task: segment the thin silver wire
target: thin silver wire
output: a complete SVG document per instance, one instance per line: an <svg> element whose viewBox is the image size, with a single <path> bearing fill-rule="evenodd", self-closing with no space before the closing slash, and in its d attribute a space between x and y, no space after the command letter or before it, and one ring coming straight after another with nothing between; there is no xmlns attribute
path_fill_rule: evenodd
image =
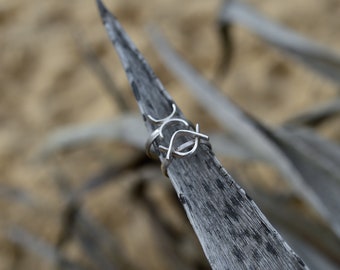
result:
<svg viewBox="0 0 340 270"><path fill-rule="evenodd" d="M201 141L202 140L210 145L208 142L209 138L207 135L200 133L199 124L196 124L195 128L187 121L183 119L179 118L174 118L177 108L175 104L172 104L172 112L166 117L162 119L156 119L148 114L147 117L151 122L159 126L156 130L154 130L147 140L146 145L146 154L151 158L157 158L157 153L153 146L154 142L159 138L162 140L164 140L163 130L170 126L179 126L180 129L176 130L172 135L168 144L168 147L161 145L159 147L158 152L162 152L166 153L165 158L162 163L161 168L164 175L168 177L167 169L171 163L174 158L181 158L189 156L195 153ZM176 147L175 146L175 140L181 137L187 138L191 136L191 140L187 141Z"/></svg>

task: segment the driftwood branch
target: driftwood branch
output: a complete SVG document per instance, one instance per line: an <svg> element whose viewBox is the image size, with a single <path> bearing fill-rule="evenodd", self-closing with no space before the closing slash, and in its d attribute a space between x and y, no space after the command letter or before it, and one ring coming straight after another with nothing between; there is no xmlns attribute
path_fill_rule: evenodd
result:
<svg viewBox="0 0 340 270"><path fill-rule="evenodd" d="M255 142L254 138L262 136L262 141L256 140L257 145L261 142L267 144L268 148L262 147L257 147L257 152L251 151L264 158L270 163L276 166L293 187L294 193L317 211L323 221L327 223L331 234L337 244L331 248L335 253L339 251L339 199L337 195L339 191L339 173L338 169L340 164L339 147L326 140L321 138L311 131L282 128L274 129L267 127L253 117L247 114L229 100L227 96L221 95L217 89L201 76L173 50L159 33L153 29L152 34L152 39L158 50L168 66L181 79L188 84L202 106L225 128L229 130L250 150ZM274 213L281 209L279 214L282 220L284 208L289 207L285 202L272 208ZM296 216L285 220L293 220L296 225L306 224L300 221L300 217ZM248 134L241 134L243 129L242 125L248 125ZM257 196L257 203L263 203L263 196ZM321 241L328 246L333 246L323 237ZM316 234L311 231L307 234L314 239ZM265 203L273 206L273 201ZM267 151L269 146L274 151ZM297 212L292 207L290 211ZM304 234L309 230L303 229Z"/></svg>
<svg viewBox="0 0 340 270"><path fill-rule="evenodd" d="M278 143L272 139L276 137L273 131L245 112L234 103L226 96L222 95L219 90L205 79L191 66L180 57L169 45L159 32L154 28L151 32L154 43L161 56L165 61L170 69L185 83L190 86L195 98L218 122L224 128L252 153L257 155L261 159L276 167L293 188L297 195L302 198L315 208L322 217L327 220L331 219L331 214L314 191L309 186L304 183L304 179L295 165L288 159Z"/></svg>
<svg viewBox="0 0 340 270"><path fill-rule="evenodd" d="M309 269L287 244L264 216L257 206L221 165L209 147L202 144L193 155L180 159L174 159L168 169L169 177L174 187L192 225L199 239L205 253L213 269ZM174 101L170 97L143 57L135 47L116 19L104 6L101 1L97 0L100 13L109 36L117 51L126 72L140 109L145 119L147 114L159 119L170 115ZM154 125L146 121L146 127L150 133L155 129ZM176 117L185 119L181 111L177 111ZM170 137L171 130L166 130L164 135ZM164 155L159 155L160 160L164 161ZM158 147L157 140L154 146Z"/></svg>

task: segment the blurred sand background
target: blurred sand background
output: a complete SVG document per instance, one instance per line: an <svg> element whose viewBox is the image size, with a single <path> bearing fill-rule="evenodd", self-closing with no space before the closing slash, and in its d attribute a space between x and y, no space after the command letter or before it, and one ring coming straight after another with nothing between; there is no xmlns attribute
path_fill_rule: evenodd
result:
<svg viewBox="0 0 340 270"><path fill-rule="evenodd" d="M28 192L44 205L44 211L31 208L4 197L0 197L0 269L54 269L51 265L31 253L21 252L6 239L6 231L14 224L19 224L51 242L55 242L61 226L60 214L66 203L58 191L54 179L56 174L68 175L72 186L77 186L99 170L111 164L124 164L136 156L136 150L110 142L100 142L72 151L57 155L51 162L37 160L36 151L49 134L66 125L82 124L111 119L120 112L117 106L85 61L75 40L76 36L80 37L96 54L109 70L122 94L134 111L137 109L123 70L102 26L94 0L50 1L0 0L0 170L0 187L19 188ZM219 1L193 0L182 1L178 0L106 0L106 4L118 18L181 108L193 122L199 122L205 131L215 126L186 90L162 64L150 43L144 27L149 23L156 23L180 53L208 78L213 79L221 55L220 44L217 34L216 17L219 7ZM335 97L339 87L290 60L241 27L235 27L234 34L236 49L228 76L216 84L240 106L266 123L276 126L300 112ZM170 269L165 258L161 257L153 232L142 208L125 196L131 185L123 179L131 177L127 174L121 176L121 181L98 190L86 197L85 206L94 217L117 235L132 260L140 262L140 269ZM270 17L340 52L340 2L336 0L305 0L293 1L251 0L251 4ZM178 230L190 234L188 242L196 241L181 212L168 207L175 202L169 197L169 184L167 180L155 183L150 196L163 207L169 223ZM340 142L340 128L339 119L321 126L320 133ZM66 250L71 257L78 258L82 257L77 248L71 246ZM195 242L193 251L186 251L195 261L200 261L201 254L194 254L199 245Z"/></svg>

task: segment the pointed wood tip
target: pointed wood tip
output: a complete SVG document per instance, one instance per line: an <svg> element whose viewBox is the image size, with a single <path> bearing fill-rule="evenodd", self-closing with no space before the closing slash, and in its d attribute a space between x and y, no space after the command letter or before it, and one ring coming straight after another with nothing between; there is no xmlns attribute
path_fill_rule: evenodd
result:
<svg viewBox="0 0 340 270"><path fill-rule="evenodd" d="M97 4L100 14L101 17L104 21L104 19L107 15L109 12L101 0L96 0Z"/></svg>

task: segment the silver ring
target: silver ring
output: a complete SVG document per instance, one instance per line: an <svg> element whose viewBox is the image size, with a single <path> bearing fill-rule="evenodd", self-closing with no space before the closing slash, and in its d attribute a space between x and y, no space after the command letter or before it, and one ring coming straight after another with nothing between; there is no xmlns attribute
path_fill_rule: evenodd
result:
<svg viewBox="0 0 340 270"><path fill-rule="evenodd" d="M172 113L168 116L162 119L156 119L149 115L147 115L147 116L151 122L156 124L165 122L167 120L173 117L175 114L177 110L177 108L175 104L173 102L172 107L172 111L173 109Z"/></svg>
<svg viewBox="0 0 340 270"><path fill-rule="evenodd" d="M183 119L174 117L176 113L177 109L176 105L172 103L172 111L170 115L162 119L156 119L148 114L147 117L151 122L159 126L156 130L155 129L147 140L146 145L146 154L151 158L156 158L159 153L162 152L166 153L165 157L162 163L161 168L164 175L168 177L167 169L171 162L173 158L183 158L191 155L195 153L201 141L202 140L210 146L208 136L199 132L199 125L196 123L195 130L191 123ZM171 137L167 147L163 145L159 145L158 153L157 153L155 149L152 149L153 144L158 138L162 141L165 139L163 134L163 130L170 126L177 126L180 128L174 132ZM175 146L175 142L178 137L191 138L191 139L187 141L176 147Z"/></svg>

